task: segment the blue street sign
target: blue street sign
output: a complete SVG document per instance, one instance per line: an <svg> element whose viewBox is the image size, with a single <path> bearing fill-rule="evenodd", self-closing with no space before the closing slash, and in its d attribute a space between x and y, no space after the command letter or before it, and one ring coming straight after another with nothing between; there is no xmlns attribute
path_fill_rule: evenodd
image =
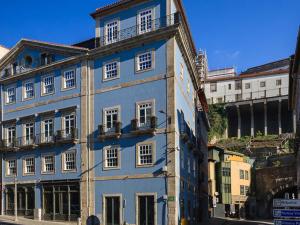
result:
<svg viewBox="0 0 300 225"><path fill-rule="evenodd" d="M299 221L297 220L274 220L274 225L300 225L300 219Z"/></svg>
<svg viewBox="0 0 300 225"><path fill-rule="evenodd" d="M296 209L274 209L273 212L273 216L276 218L297 218L299 217L300 219L300 210Z"/></svg>

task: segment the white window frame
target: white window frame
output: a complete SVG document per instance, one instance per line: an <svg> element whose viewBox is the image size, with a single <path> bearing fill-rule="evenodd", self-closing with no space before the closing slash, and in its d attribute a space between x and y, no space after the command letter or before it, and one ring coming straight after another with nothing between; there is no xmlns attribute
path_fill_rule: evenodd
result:
<svg viewBox="0 0 300 225"><path fill-rule="evenodd" d="M61 119L62 125L61 127L63 132L64 130L63 136L64 134L66 138L69 135L71 135L71 128L70 126L69 131L70 133L67 133L66 130L67 130L66 127L66 117L69 116L74 116L74 127L76 130L77 126L77 121L76 112L73 111L69 112L65 112L63 113Z"/></svg>
<svg viewBox="0 0 300 225"><path fill-rule="evenodd" d="M62 157L62 172L66 173L67 172L76 172L77 170L77 156L75 148L74 150L70 150L63 152ZM75 160L74 162L75 168L71 169L67 169L66 166L66 154L74 154L74 160Z"/></svg>
<svg viewBox="0 0 300 225"><path fill-rule="evenodd" d="M117 110L117 121L115 122L121 122L121 106L119 105L117 106L110 107L108 108L104 108L103 111L102 116L103 114L103 123L105 132L115 132L115 127L113 127L109 129L107 127L107 112L110 111Z"/></svg>
<svg viewBox="0 0 300 225"><path fill-rule="evenodd" d="M184 65L181 61L180 66L180 77L182 81L184 78Z"/></svg>
<svg viewBox="0 0 300 225"><path fill-rule="evenodd" d="M120 169L121 167L121 149L119 145L112 145L110 146L105 146L103 149L103 170L109 170ZM117 151L117 161L118 165L116 166L108 166L107 163L107 151L111 150L112 149L116 149Z"/></svg>
<svg viewBox="0 0 300 225"><path fill-rule="evenodd" d="M62 91L66 90L70 90L76 88L76 82L77 84L76 78L77 74L76 73L76 68L70 68L65 70L61 73L63 73L62 80ZM74 86L70 87L67 87L66 84L67 80L66 79L66 74L70 72L73 72L74 74ZM71 80L70 78L69 80Z"/></svg>
<svg viewBox="0 0 300 225"><path fill-rule="evenodd" d="M53 141L54 141L54 121L55 121L54 117L44 117L41 122L41 138L40 136L42 143L47 143ZM50 141L51 137L50 135L46 135L45 124L46 126L46 121L51 121L52 119L52 141L51 139ZM47 132L50 133L50 131Z"/></svg>
<svg viewBox="0 0 300 225"><path fill-rule="evenodd" d="M31 80L27 80L23 82L22 87L22 99L23 101L30 100L35 98L35 84L33 79L29 79ZM27 96L26 85L27 84L32 84L32 86L33 96L29 97Z"/></svg>
<svg viewBox="0 0 300 225"><path fill-rule="evenodd" d="M137 53L135 59L136 67L135 65L136 69L135 67L136 70L136 73L140 73L149 71L154 69L155 67L155 49L149 49L151 50L147 50L142 52ZM142 55L148 54L150 53L151 55L151 67L143 69L140 69L140 61L139 57Z"/></svg>
<svg viewBox="0 0 300 225"><path fill-rule="evenodd" d="M154 225L157 225L157 204L158 206L157 201L157 193L153 192L155 193L142 193L139 192L135 193L136 198L135 202L136 208L135 206L136 210L136 223L134 224L139 225L140 225L139 222L139 213L138 215L139 209L139 197L142 196L153 196L154 198Z"/></svg>
<svg viewBox="0 0 300 225"><path fill-rule="evenodd" d="M14 138L15 139L17 138L17 133L16 124L9 124L4 127L5 131L5 139L7 140L7 144L8 146L11 145L15 144L13 142L14 140L11 140L10 136L10 132L13 131L9 129L14 128L15 135Z"/></svg>
<svg viewBox="0 0 300 225"><path fill-rule="evenodd" d="M5 90L5 104L7 105L11 104L15 104L16 103L17 95L17 90L16 85L9 85L11 86L7 86ZM9 99L8 90L10 89L14 89L14 101L10 102Z"/></svg>
<svg viewBox="0 0 300 225"><path fill-rule="evenodd" d="M22 123L23 131L23 135L22 140L23 138L22 142L23 144L28 145L34 144L35 130L35 121L24 121L23 125ZM26 131L27 125L31 125L27 128L33 128L33 130L32 135L30 132L28 136ZM26 138L29 137L29 139Z"/></svg>
<svg viewBox="0 0 300 225"><path fill-rule="evenodd" d="M138 30L138 34L144 34L155 30L155 9L154 7L150 7L139 11L137 17ZM142 16L141 14L146 12L148 11L152 11L150 12L151 14L151 28L148 28L148 23L146 20L145 25L145 29L146 30L142 31Z"/></svg>
<svg viewBox="0 0 300 225"><path fill-rule="evenodd" d="M42 161L41 159L41 174L55 174L55 168L56 162L55 155L54 153L50 153L48 154L42 154L41 157ZM47 157L53 157L53 171L46 171L46 167L45 158Z"/></svg>
<svg viewBox="0 0 300 225"><path fill-rule="evenodd" d="M155 116L155 99L150 99L152 100L148 100L136 102L136 118L138 121L138 127L142 128L145 127L147 128L148 127L147 124L143 125L141 125L140 120L140 106L146 104L151 104L152 107L150 119L151 121L151 117ZM149 126L150 128L150 123Z"/></svg>
<svg viewBox="0 0 300 225"><path fill-rule="evenodd" d="M35 164L35 160L36 161L34 156L28 156L24 157L22 161L23 163L23 176L28 176L35 175L36 168ZM31 172L28 172L27 169L27 160L30 160L28 159L33 159L33 170L35 171Z"/></svg>
<svg viewBox="0 0 300 225"><path fill-rule="evenodd" d="M17 176L18 172L17 159L15 158L8 158L4 161L6 161L6 165L5 174L7 177ZM10 174L9 171L9 161L15 161L15 169L16 173L14 174Z"/></svg>
<svg viewBox="0 0 300 225"><path fill-rule="evenodd" d="M108 61L103 63L103 81L109 81L114 80L120 78L120 60L118 59L113 59L115 60ZM109 64L114 64L112 63L116 63L116 65L117 75L114 77L109 77L108 79L107 75L107 71L106 66L111 65Z"/></svg>
<svg viewBox="0 0 300 225"><path fill-rule="evenodd" d="M103 194L102 197L102 201L103 217L103 224L106 224L106 198L109 197L119 197L120 205L119 214L120 220L120 224L123 224L123 199L122 194L118 193L114 194Z"/></svg>
<svg viewBox="0 0 300 225"><path fill-rule="evenodd" d="M117 18L106 22L104 25L104 33L105 37L104 39L105 45L107 45L118 42L119 41L120 29L120 20L121 19ZM116 23L117 29L117 34L115 38L113 33L112 32L112 36L111 40L108 39L109 35L108 30L108 26L114 24Z"/></svg>
<svg viewBox="0 0 300 225"><path fill-rule="evenodd" d="M53 74L50 74L42 76L41 89L41 96L45 96L54 94L55 92L55 81L54 76ZM45 87L45 81L47 78L51 78L53 82L52 85L53 85L53 89L52 92L50 92L46 93L45 89L46 85Z"/></svg>
<svg viewBox="0 0 300 225"><path fill-rule="evenodd" d="M136 144L136 167L140 168L141 167L151 167L155 165L156 159L156 143L155 141L151 141L149 142L141 142ZM152 157L152 162L150 163L141 164L140 159L140 146L144 146L145 145L151 145L152 153L151 151Z"/></svg>

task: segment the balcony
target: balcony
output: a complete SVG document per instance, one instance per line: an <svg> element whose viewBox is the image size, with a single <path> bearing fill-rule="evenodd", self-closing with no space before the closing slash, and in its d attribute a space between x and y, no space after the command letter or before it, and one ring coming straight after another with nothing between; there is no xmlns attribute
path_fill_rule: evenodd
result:
<svg viewBox="0 0 300 225"><path fill-rule="evenodd" d="M16 138L12 139L3 139L0 143L0 150L5 151L14 151L18 149L18 145L19 146Z"/></svg>
<svg viewBox="0 0 300 225"><path fill-rule="evenodd" d="M32 135L28 136L25 136L17 138L17 144L20 150L21 149L25 149L23 150L30 149L35 149L33 148L37 147L36 136Z"/></svg>
<svg viewBox="0 0 300 225"><path fill-rule="evenodd" d="M69 143L74 144L76 144L78 141L78 129L76 128L72 128L70 129L62 130L58 130L56 135L55 138L55 142L59 144Z"/></svg>
<svg viewBox="0 0 300 225"><path fill-rule="evenodd" d="M180 136L184 143L187 143L185 142L189 141L191 134L191 130L187 123L184 121L182 121L180 129Z"/></svg>
<svg viewBox="0 0 300 225"><path fill-rule="evenodd" d="M37 134L36 139L38 146L43 147L49 146L53 146L55 143L55 138L54 134L44 133L38 135Z"/></svg>
<svg viewBox="0 0 300 225"><path fill-rule="evenodd" d="M142 125L140 124L138 119L133 119L131 122L131 128L132 126L131 134L136 135L144 135L146 134L155 135L157 128L157 117L153 116L150 118L150 122Z"/></svg>
<svg viewBox="0 0 300 225"><path fill-rule="evenodd" d="M125 40L142 35L143 35L147 33L157 31L161 29L166 28L170 26L175 25L180 23L181 19L180 13L176 13L163 17L151 21L151 24L143 25L139 24L113 33L110 35L105 35L95 39L95 46L96 48L105 46Z"/></svg>
<svg viewBox="0 0 300 225"><path fill-rule="evenodd" d="M109 129L106 129L105 125L99 125L98 128L99 136L97 137L101 140L99 141L103 141L107 139L119 139L121 137L121 133L122 123L118 121L113 128Z"/></svg>

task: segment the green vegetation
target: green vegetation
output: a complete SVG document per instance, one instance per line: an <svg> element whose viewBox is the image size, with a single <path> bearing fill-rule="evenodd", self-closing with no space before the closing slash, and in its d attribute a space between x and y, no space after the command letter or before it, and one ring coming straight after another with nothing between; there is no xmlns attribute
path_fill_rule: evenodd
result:
<svg viewBox="0 0 300 225"><path fill-rule="evenodd" d="M209 106L209 110L208 115L211 126L208 136L210 142L213 138L221 139L219 138L222 138L227 128L227 121L226 112L224 106L224 104L215 104Z"/></svg>

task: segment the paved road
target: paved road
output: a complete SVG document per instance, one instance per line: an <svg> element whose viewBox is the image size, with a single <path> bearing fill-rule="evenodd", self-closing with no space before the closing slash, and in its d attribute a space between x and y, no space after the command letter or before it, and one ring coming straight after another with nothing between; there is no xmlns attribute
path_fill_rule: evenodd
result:
<svg viewBox="0 0 300 225"><path fill-rule="evenodd" d="M257 221L245 221L241 220L243 221L237 220L230 220L220 219L214 218L213 220L212 218L209 224L210 225L261 225L272 224L274 223L269 223Z"/></svg>

